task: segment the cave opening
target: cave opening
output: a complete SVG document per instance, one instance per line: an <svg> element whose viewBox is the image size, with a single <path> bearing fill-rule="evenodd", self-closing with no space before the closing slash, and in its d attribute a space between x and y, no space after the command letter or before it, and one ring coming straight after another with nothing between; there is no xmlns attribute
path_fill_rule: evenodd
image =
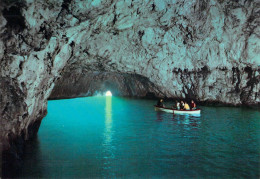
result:
<svg viewBox="0 0 260 179"><path fill-rule="evenodd" d="M75 73L77 72L64 73L62 77L57 81L53 90L49 98L50 99L59 99L80 97L93 96L99 96L106 95L106 91L110 91L112 96L133 97L142 97L155 98L159 96L163 96L163 93L158 89L160 88L153 83L146 77L140 75L123 73L111 72L98 72L87 72Z"/></svg>
<svg viewBox="0 0 260 179"><path fill-rule="evenodd" d="M112 96L112 95L111 91L107 91L105 94L105 96Z"/></svg>

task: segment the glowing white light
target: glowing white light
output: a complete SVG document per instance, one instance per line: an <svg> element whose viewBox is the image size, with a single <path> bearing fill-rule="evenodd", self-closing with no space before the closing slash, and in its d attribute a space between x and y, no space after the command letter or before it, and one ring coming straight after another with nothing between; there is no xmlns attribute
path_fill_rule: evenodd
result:
<svg viewBox="0 0 260 179"><path fill-rule="evenodd" d="M112 93L109 91L107 91L105 95L108 96L112 96Z"/></svg>

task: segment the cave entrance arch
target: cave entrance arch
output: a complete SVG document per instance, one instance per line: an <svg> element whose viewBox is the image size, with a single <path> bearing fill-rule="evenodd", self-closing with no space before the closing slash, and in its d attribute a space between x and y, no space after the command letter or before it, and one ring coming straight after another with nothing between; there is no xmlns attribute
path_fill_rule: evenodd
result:
<svg viewBox="0 0 260 179"><path fill-rule="evenodd" d="M100 95L105 95L106 92L109 91L115 96L132 97L145 97L149 96L150 97L163 96L162 92L160 91L158 87L154 84L147 78L140 75L123 73L113 72L100 72L95 71L91 72L72 72L64 73L62 77L57 81L53 90L49 98L50 99L58 99L67 98L80 97Z"/></svg>

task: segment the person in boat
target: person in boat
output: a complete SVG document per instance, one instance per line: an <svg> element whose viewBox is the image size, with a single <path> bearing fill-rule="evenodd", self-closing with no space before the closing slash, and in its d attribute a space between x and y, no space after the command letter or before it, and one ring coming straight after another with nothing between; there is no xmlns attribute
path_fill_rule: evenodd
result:
<svg viewBox="0 0 260 179"><path fill-rule="evenodd" d="M191 102L191 108L192 110L196 110L196 105L194 101L192 99Z"/></svg>
<svg viewBox="0 0 260 179"><path fill-rule="evenodd" d="M160 99L159 101L158 99L157 106L161 107L165 107L163 103L163 99Z"/></svg>
<svg viewBox="0 0 260 179"><path fill-rule="evenodd" d="M184 105L184 110L190 110L190 107L186 101Z"/></svg>
<svg viewBox="0 0 260 179"><path fill-rule="evenodd" d="M176 109L179 110L180 110L180 104L177 100L176 102Z"/></svg>
<svg viewBox="0 0 260 179"><path fill-rule="evenodd" d="M184 105L185 105L183 101L181 101L180 106L180 110L183 110L184 109Z"/></svg>

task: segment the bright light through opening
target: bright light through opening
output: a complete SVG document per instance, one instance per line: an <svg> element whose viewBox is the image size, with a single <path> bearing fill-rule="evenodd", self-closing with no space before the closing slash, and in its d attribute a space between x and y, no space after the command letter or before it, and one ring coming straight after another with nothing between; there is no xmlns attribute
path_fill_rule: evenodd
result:
<svg viewBox="0 0 260 179"><path fill-rule="evenodd" d="M112 93L109 91L107 91L105 95L108 96L112 96Z"/></svg>

